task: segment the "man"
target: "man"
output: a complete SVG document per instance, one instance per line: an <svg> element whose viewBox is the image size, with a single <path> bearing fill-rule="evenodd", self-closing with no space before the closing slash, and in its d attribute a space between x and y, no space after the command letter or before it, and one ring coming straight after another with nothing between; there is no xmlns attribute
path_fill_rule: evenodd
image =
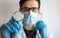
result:
<svg viewBox="0 0 60 38"><path fill-rule="evenodd" d="M13 16L12 18L8 23L4 24L3 25L1 28L1 30L2 38L48 38L46 26L42 20L41 21L40 12L40 0L20 0L19 5L20 5L19 12L20 12L25 15L24 16L24 17L22 21L16 21ZM42 36L37 35L39 34ZM37 33L38 33L38 34L37 34Z"/></svg>

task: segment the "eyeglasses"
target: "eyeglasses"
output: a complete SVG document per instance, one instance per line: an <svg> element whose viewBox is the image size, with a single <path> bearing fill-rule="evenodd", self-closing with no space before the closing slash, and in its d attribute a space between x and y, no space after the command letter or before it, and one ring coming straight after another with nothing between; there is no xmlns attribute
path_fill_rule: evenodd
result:
<svg viewBox="0 0 60 38"><path fill-rule="evenodd" d="M30 8L26 7L24 7L20 9L22 10L20 11L26 12L30 11L30 10L34 12L38 12L38 9L40 8L34 7Z"/></svg>

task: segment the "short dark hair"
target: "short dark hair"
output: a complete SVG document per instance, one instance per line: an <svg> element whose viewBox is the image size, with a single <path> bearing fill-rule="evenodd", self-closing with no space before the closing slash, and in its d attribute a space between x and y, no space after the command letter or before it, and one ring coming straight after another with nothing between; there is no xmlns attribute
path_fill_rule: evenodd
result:
<svg viewBox="0 0 60 38"><path fill-rule="evenodd" d="M29 0L21 0L19 1L20 9L22 5L27 1ZM39 9L40 7L40 2L41 4L40 0L36 0L38 3Z"/></svg>

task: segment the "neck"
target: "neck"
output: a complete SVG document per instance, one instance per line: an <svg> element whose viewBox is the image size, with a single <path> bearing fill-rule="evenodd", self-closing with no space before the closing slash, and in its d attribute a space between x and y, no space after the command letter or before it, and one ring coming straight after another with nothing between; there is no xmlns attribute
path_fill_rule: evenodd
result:
<svg viewBox="0 0 60 38"><path fill-rule="evenodd" d="M23 29L29 30L33 30L34 29L34 25L30 26L25 25L23 21Z"/></svg>
<svg viewBox="0 0 60 38"><path fill-rule="evenodd" d="M34 28L34 26L27 26L23 25L23 28L27 30L33 30Z"/></svg>

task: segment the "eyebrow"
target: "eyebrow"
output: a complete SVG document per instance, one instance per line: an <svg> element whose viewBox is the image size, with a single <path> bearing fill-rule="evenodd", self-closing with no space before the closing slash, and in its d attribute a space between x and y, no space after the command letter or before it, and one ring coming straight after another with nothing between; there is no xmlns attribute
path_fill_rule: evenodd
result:
<svg viewBox="0 0 60 38"><path fill-rule="evenodd" d="M28 7L20 7L23 8L30 8ZM30 7L33 8L39 8L37 7Z"/></svg>

